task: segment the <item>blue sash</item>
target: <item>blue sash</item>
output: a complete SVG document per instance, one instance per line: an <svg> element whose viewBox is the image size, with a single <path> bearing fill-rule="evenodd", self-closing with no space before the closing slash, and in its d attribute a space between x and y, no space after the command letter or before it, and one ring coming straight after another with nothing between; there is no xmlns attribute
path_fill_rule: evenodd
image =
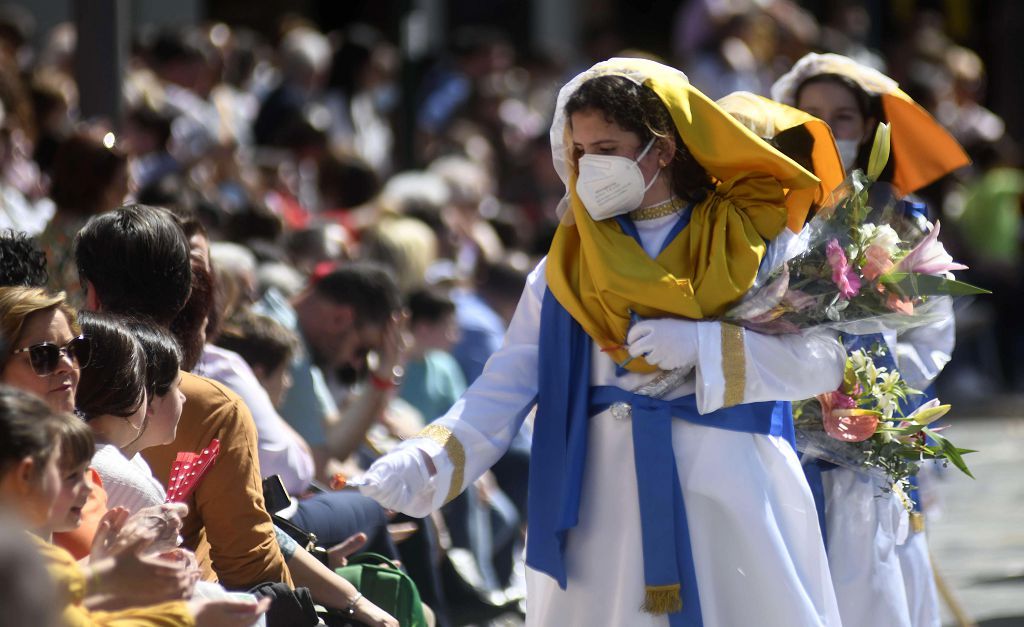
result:
<svg viewBox="0 0 1024 627"><path fill-rule="evenodd" d="M727 408L703 415L697 412L694 395L668 401L639 396L615 387L590 387L591 339L549 291L544 296L541 314L538 409L535 423L529 482L527 565L554 578L564 590L567 585L565 551L571 529L577 526L586 454L589 417L620 401L632 404L632 426L641 519L645 585L649 587L681 585L682 610L668 614L672 627L692 627L702 625L697 587L684 505L671 442L671 418L679 418L699 424L738 431L782 436L793 443L791 405L787 402L761 402Z"/></svg>

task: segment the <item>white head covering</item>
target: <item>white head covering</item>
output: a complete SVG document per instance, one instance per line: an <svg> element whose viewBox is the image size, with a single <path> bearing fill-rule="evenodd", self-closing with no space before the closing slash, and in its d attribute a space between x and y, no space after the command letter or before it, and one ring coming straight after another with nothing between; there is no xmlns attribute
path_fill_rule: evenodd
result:
<svg viewBox="0 0 1024 627"><path fill-rule="evenodd" d="M620 76L637 84L649 86L664 103L683 142L696 160L713 178L725 181L745 172L755 171L768 173L785 185L793 187L811 187L819 181L790 159L767 144L691 85L686 75L677 69L647 59L625 58L612 58L597 64L573 78L559 91L550 136L553 166L568 190L571 176L567 141L565 108L568 101L584 82L599 76L610 75ZM559 215L571 215L565 209L568 203L565 198L559 205Z"/></svg>
<svg viewBox="0 0 1024 627"><path fill-rule="evenodd" d="M556 210L559 219L568 224L573 222L572 212L568 212L568 191L570 168L568 161L569 147L567 143L565 107L570 97L587 81L600 75L614 75L621 76L639 85L643 85L649 76L639 69L623 68L618 58L613 58L596 64L587 70L575 76L560 89L557 97L553 120L550 132L550 141L553 165L559 177L567 188L566 194L559 203ZM683 80L689 82L684 73L673 68Z"/></svg>
<svg viewBox="0 0 1024 627"><path fill-rule="evenodd" d="M852 80L869 94L880 99L886 120L891 126L891 142L894 165L892 183L903 194L911 193L970 162L964 150L945 128L898 87L898 83L877 70L840 55L811 53L801 59L772 86L771 92L773 100L796 107L797 89L809 78L824 74L836 74Z"/></svg>
<svg viewBox="0 0 1024 627"><path fill-rule="evenodd" d="M801 84L811 77L823 74L837 74L851 79L867 92L876 95L893 93L898 90L898 83L875 69L861 64L848 57L831 53L820 54L810 53L801 58L791 69L774 83L771 89L771 99L795 107L796 93Z"/></svg>
<svg viewBox="0 0 1024 627"><path fill-rule="evenodd" d="M569 181L568 148L567 144L565 107L569 99L579 88L585 82L598 76L607 75L614 75L621 76L641 86L650 76L640 69L633 67L626 68L622 66L622 59L613 58L596 64L587 70L577 75L563 86L558 93L554 115L550 133L550 140L553 165L561 180L568 186ZM684 73L674 68L670 68L675 72L688 84L688 79Z"/></svg>

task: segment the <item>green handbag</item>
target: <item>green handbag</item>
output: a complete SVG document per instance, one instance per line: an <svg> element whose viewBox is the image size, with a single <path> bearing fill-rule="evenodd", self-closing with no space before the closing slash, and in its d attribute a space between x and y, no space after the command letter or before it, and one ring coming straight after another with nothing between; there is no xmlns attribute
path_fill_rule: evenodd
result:
<svg viewBox="0 0 1024 627"><path fill-rule="evenodd" d="M399 568L394 562L379 554L367 552L349 558L348 565L336 569L336 573L350 582L368 599L398 620L402 627L427 627L419 594L415 584L409 576Z"/></svg>

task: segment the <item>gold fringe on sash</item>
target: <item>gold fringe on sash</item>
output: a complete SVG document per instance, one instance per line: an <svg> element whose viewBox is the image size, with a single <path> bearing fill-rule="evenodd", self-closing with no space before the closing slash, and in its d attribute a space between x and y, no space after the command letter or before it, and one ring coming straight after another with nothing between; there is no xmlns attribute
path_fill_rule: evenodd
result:
<svg viewBox="0 0 1024 627"><path fill-rule="evenodd" d="M646 613L657 615L664 615L678 612L682 610L681 588L680 584L673 584L661 586L645 586L645 599L641 609Z"/></svg>

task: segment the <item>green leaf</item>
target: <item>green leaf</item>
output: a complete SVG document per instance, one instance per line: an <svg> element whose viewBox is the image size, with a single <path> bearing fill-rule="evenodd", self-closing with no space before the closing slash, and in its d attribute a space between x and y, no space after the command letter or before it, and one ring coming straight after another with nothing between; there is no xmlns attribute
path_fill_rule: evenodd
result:
<svg viewBox="0 0 1024 627"><path fill-rule="evenodd" d="M890 272L878 278L881 282L885 284L902 297L912 297L924 295L941 295L960 296L982 294L990 294L990 291L964 282L939 276L904 272Z"/></svg>
<svg viewBox="0 0 1024 627"><path fill-rule="evenodd" d="M896 428L896 432L905 435L911 435L920 432L926 428L926 424L911 424L906 427L900 428Z"/></svg>
<svg viewBox="0 0 1024 627"><path fill-rule="evenodd" d="M914 450L902 450L897 453L897 455L906 459L915 460L919 460L923 457L928 458L933 458L933 455L929 455L920 451Z"/></svg>
<svg viewBox="0 0 1024 627"><path fill-rule="evenodd" d="M941 448L941 452L945 455L946 458L965 474L973 479L975 478L968 468L963 460L959 449L947 439L933 432L929 434L937 441Z"/></svg>

